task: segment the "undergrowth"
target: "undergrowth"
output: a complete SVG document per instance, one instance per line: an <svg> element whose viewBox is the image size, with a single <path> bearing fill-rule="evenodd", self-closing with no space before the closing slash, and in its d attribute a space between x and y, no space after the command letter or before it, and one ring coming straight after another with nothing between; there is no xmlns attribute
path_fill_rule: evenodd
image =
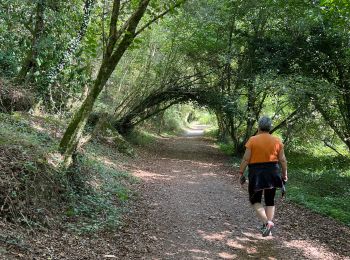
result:
<svg viewBox="0 0 350 260"><path fill-rule="evenodd" d="M226 155L232 156L235 154L234 147L232 143L233 142L225 142L217 141L217 145L220 150ZM208 128L204 130L204 136L218 140L219 131L218 130L217 126L213 126Z"/></svg>
<svg viewBox="0 0 350 260"><path fill-rule="evenodd" d="M350 226L350 203L349 199L350 193L350 159L345 158L332 155L315 155L303 153L287 153L289 171L288 194L288 198L295 202L303 205L321 214L330 216L345 223Z"/></svg>
<svg viewBox="0 0 350 260"><path fill-rule="evenodd" d="M62 128L62 124L54 118L46 117L36 117L25 114L0 114L0 217L14 223L23 224L32 227L45 228L55 226L65 227L79 233L103 230L118 226L121 221L121 215L127 208L127 202L135 195L132 191L132 187L137 181L128 174L119 170L118 166L117 149L112 145L107 145L96 142L89 143L78 155L74 167L64 171L60 166L61 156L56 152Z"/></svg>
<svg viewBox="0 0 350 260"><path fill-rule="evenodd" d="M81 176L74 188L70 188L67 194L69 200L69 204L66 208L65 214L70 221L68 225L71 229L79 233L90 232L94 232L106 229L113 229L121 223L120 217L125 212L127 203L130 198L135 195L128 186L137 182L137 180L127 173L114 170L113 166L108 166L99 159L96 155L83 156L78 159L78 163L79 167L75 167L74 174Z"/></svg>
<svg viewBox="0 0 350 260"><path fill-rule="evenodd" d="M130 132L126 138L129 142L135 145L141 146L145 146L150 144L154 142L156 137L152 133L144 131L138 129L134 129L131 133Z"/></svg>
<svg viewBox="0 0 350 260"><path fill-rule="evenodd" d="M218 129L215 125L215 127L212 127L205 129L204 134L205 137L217 138L218 136Z"/></svg>
<svg viewBox="0 0 350 260"><path fill-rule="evenodd" d="M219 142L218 144L219 148L224 154L229 155L233 155L234 153L234 149L232 144Z"/></svg>

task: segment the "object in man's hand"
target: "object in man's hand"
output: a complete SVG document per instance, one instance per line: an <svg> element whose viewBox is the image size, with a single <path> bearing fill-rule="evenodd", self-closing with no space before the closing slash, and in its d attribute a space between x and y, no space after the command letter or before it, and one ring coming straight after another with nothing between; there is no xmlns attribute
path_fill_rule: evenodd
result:
<svg viewBox="0 0 350 260"><path fill-rule="evenodd" d="M241 185L243 185L246 181L246 177L243 175L241 175L239 180Z"/></svg>
<svg viewBox="0 0 350 260"><path fill-rule="evenodd" d="M286 188L285 184L286 186L286 181L284 180L282 180L283 186L282 184L281 193L281 198L284 198L286 194Z"/></svg>

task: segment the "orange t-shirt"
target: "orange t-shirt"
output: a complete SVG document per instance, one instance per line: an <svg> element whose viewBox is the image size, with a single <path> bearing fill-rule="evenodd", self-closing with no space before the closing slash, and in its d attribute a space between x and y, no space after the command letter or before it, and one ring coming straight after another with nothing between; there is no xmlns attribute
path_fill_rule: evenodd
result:
<svg viewBox="0 0 350 260"><path fill-rule="evenodd" d="M271 135L268 133L262 133L257 135L250 138L246 144L245 147L250 149L251 151L251 156L249 162L249 164L254 163L273 162L277 162L278 160L278 155L280 151L283 147L283 145L280 139Z"/></svg>

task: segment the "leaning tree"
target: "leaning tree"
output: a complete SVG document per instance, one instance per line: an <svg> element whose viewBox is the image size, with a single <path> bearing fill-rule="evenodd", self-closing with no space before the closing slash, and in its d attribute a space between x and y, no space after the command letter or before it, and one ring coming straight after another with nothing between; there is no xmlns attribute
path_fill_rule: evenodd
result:
<svg viewBox="0 0 350 260"><path fill-rule="evenodd" d="M169 1L153 1L149 0L131 1L126 2L119 0L114 0L110 19L108 39L106 45L106 49L97 76L92 85L89 93L79 109L74 115L65 132L60 144L60 152L65 156L65 165L69 165L71 161L71 156L76 149L88 118L99 95L116 67L126 51L132 44L136 37L158 20L185 2L185 0ZM161 10L164 5L165 9ZM146 14L147 10L150 12ZM145 22L141 19L144 18Z"/></svg>

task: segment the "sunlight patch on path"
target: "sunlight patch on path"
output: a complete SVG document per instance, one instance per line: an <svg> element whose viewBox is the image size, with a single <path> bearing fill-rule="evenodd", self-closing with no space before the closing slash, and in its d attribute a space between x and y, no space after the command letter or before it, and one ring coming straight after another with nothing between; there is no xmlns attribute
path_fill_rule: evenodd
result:
<svg viewBox="0 0 350 260"><path fill-rule="evenodd" d="M152 180L170 180L174 178L174 177L168 175L160 174L159 174L152 172L141 170L136 170L138 171L134 171L133 175L136 177L140 178L145 181Z"/></svg>
<svg viewBox="0 0 350 260"><path fill-rule="evenodd" d="M184 129L184 136L187 137L199 137L204 135L205 128L206 129L210 127L206 125L199 125L195 124L188 128Z"/></svg>
<svg viewBox="0 0 350 260"><path fill-rule="evenodd" d="M294 240L290 241L284 241L283 244L288 248L295 248L301 250L306 258L309 259L324 259L324 256L329 254L329 252L320 245L319 244L315 245L315 244L309 241L305 240ZM349 260L350 258L350 257L345 257L344 260ZM331 256L327 259L334 259Z"/></svg>

